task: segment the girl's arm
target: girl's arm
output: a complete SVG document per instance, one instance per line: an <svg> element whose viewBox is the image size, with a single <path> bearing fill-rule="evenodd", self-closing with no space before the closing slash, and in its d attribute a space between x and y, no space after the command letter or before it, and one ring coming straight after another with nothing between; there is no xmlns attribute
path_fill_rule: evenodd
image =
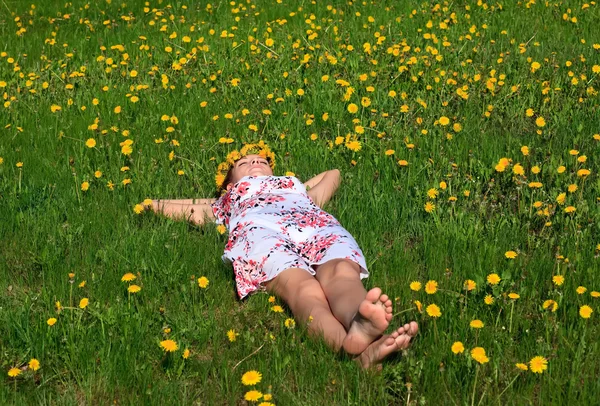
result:
<svg viewBox="0 0 600 406"><path fill-rule="evenodd" d="M308 181L319 178L318 181L307 193L315 203L317 205L322 208L331 198L339 186L340 182L340 171L337 169L333 169L325 172Z"/></svg>
<svg viewBox="0 0 600 406"><path fill-rule="evenodd" d="M162 200L152 200L152 208L154 212L163 214L168 217L178 220L185 220L201 225L205 223L207 219L211 221L215 220L215 218L210 203L206 203L186 204L176 200L169 202ZM208 201L217 199L201 199Z"/></svg>
<svg viewBox="0 0 600 406"><path fill-rule="evenodd" d="M325 171L314 177L305 182L304 184L307 189L311 189L312 188L322 180L325 175L328 171Z"/></svg>

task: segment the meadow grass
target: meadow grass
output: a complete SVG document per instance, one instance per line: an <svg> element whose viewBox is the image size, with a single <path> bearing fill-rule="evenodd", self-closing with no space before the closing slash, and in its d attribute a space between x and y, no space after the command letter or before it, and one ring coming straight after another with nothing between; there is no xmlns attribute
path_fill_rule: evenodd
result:
<svg viewBox="0 0 600 406"><path fill-rule="evenodd" d="M324 404L595 404L600 388L598 325L600 230L599 132L600 12L596 2L413 2L173 1L27 2L4 0L0 6L0 93L0 321L0 404L245 404L248 390L261 391L263 405ZM340 168L343 184L326 208L353 234L365 254L371 275L365 286L379 286L394 299L394 325L416 319L421 329L411 349L386 362L381 373L365 371L306 334L306 326L285 327L291 312L275 313L268 293L259 293L239 302L232 271L220 261L227 238L212 223L201 227L134 210L145 198L214 197L216 167L230 151L263 138L277 154L275 175L294 174L303 181L327 169ZM252 369L263 374L257 385L244 386L241 376ZM173 339L179 349L166 353L159 343ZM543 356L547 369L529 362ZM203 289L196 280L203 276L210 282ZM481 320L483 328L470 327L472 320ZM130 272L136 280L121 281ZM142 290L127 292L133 283Z"/></svg>

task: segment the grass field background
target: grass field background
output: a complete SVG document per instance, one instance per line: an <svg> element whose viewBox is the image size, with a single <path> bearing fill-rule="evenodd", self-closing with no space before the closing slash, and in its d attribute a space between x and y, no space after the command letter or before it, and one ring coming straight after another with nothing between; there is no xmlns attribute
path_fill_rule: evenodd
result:
<svg viewBox="0 0 600 406"><path fill-rule="evenodd" d="M0 238L0 404L245 404L250 390L264 405L323 404L595 404L600 390L599 261L600 45L600 10L596 2L566 1L447 2L171 1L26 2L5 0L0 5ZM410 350L386 362L381 373L369 373L306 335L306 326L290 324L291 312L275 312L266 292L240 302L236 297L232 270L220 262L227 236L211 224L200 227L137 211L144 198L214 197L216 167L230 151L263 138L277 154L275 175L293 174L304 181L327 169L340 168L343 183L326 208L354 235L366 256L371 274L365 286L379 286L394 299L394 325L416 319L421 329ZM243 385L242 374L254 370L263 374L257 385ZM173 339L178 350L168 353L160 344ZM130 272L136 280L121 281Z"/></svg>

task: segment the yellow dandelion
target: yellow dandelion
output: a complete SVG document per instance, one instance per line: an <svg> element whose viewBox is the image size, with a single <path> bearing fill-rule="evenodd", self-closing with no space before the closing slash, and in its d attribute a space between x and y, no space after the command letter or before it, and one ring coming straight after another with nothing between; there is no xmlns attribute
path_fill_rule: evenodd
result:
<svg viewBox="0 0 600 406"><path fill-rule="evenodd" d="M531 372L536 373L541 373L547 369L547 359L541 356L536 356L529 361L529 364Z"/></svg>
<svg viewBox="0 0 600 406"><path fill-rule="evenodd" d="M484 303L487 305L490 305L494 303L494 297L489 294L487 295L486 295L484 299Z"/></svg>
<svg viewBox="0 0 600 406"><path fill-rule="evenodd" d="M262 377L262 374L258 371L254 370L250 370L250 371L245 372L242 376L241 380L242 384L248 386L252 386L257 384L261 381Z"/></svg>
<svg viewBox="0 0 600 406"><path fill-rule="evenodd" d="M31 370L36 371L40 369L40 363L38 359L33 358L28 362L28 366Z"/></svg>
<svg viewBox="0 0 600 406"><path fill-rule="evenodd" d="M205 276L201 276L203 277L198 278L197 282L199 287L203 289L205 289L207 288L209 284L209 280Z"/></svg>
<svg viewBox="0 0 600 406"><path fill-rule="evenodd" d="M177 344L174 340L169 339L160 342L160 346L162 347L165 352L173 352L177 350L178 349L178 345Z"/></svg>
<svg viewBox="0 0 600 406"><path fill-rule="evenodd" d="M21 374L21 370L18 368L12 367L8 372L8 376L12 378L14 378L20 375Z"/></svg>
<svg viewBox="0 0 600 406"><path fill-rule="evenodd" d="M183 351L182 358L187 359L189 358L191 351L187 348Z"/></svg>
<svg viewBox="0 0 600 406"><path fill-rule="evenodd" d="M237 336L239 336L239 333L232 329L228 330L230 331L227 331L227 336L229 341L232 342L236 341Z"/></svg>
<svg viewBox="0 0 600 406"><path fill-rule="evenodd" d="M464 287L467 291L471 291L476 289L477 285L475 281L469 279L464 282Z"/></svg>
<svg viewBox="0 0 600 406"><path fill-rule="evenodd" d="M289 329L293 329L296 325L296 324L295 320L291 318L287 318L284 323L285 327Z"/></svg>
<svg viewBox="0 0 600 406"><path fill-rule="evenodd" d="M79 307L79 308L84 309L88 306L89 302L89 299L87 298L83 298L80 300Z"/></svg>
<svg viewBox="0 0 600 406"><path fill-rule="evenodd" d="M353 114L357 113L358 109L358 106L356 104L352 103L350 103L347 108L348 112L351 112L349 113Z"/></svg>
<svg viewBox="0 0 600 406"><path fill-rule="evenodd" d="M512 292L508 294L508 297L511 299L515 300L520 298L520 295L516 293Z"/></svg>
<svg viewBox="0 0 600 406"><path fill-rule="evenodd" d="M486 355L485 349L481 347L476 347L472 349L470 354L473 359L481 364L488 363L489 359Z"/></svg>
<svg viewBox="0 0 600 406"><path fill-rule="evenodd" d="M57 321L57 319L55 318L49 318L47 321L48 326L53 326Z"/></svg>
<svg viewBox="0 0 600 406"><path fill-rule="evenodd" d="M476 319L470 322L470 327L474 328L479 329L484 327L484 323L480 320Z"/></svg>
<svg viewBox="0 0 600 406"><path fill-rule="evenodd" d="M545 309L551 308L551 311L554 312L557 310L558 306L557 302L551 299L547 299L549 300L544 301L542 306L544 310Z"/></svg>
<svg viewBox="0 0 600 406"><path fill-rule="evenodd" d="M263 395L260 391L254 390L250 390L252 391L249 391L245 394L244 399L251 402L255 402L259 400Z"/></svg>
<svg viewBox="0 0 600 406"><path fill-rule="evenodd" d="M454 342L451 348L451 349L454 354L458 354L463 353L465 348L464 347L463 343L459 341L455 342Z"/></svg>
<svg viewBox="0 0 600 406"><path fill-rule="evenodd" d="M431 202L427 201L424 206L424 210L428 213L432 213L435 209L436 205Z"/></svg>
<svg viewBox="0 0 600 406"><path fill-rule="evenodd" d="M527 364L523 363L516 363L515 366L519 369L525 371L529 370L528 369L528 368Z"/></svg>
<svg viewBox="0 0 600 406"><path fill-rule="evenodd" d="M445 116L443 116L439 118L439 123L443 126L445 126L449 124L450 122L449 118Z"/></svg>
<svg viewBox="0 0 600 406"><path fill-rule="evenodd" d="M536 125L539 127L544 127L546 124L546 122L544 118L540 116L535 121Z"/></svg>
<svg viewBox="0 0 600 406"><path fill-rule="evenodd" d="M418 291L420 290L422 286L420 282L416 281L414 281L410 283L410 289L413 291Z"/></svg>
<svg viewBox="0 0 600 406"><path fill-rule="evenodd" d="M552 279L553 283L557 286L559 286L563 285L565 279L564 276L560 275L554 275Z"/></svg>
<svg viewBox="0 0 600 406"><path fill-rule="evenodd" d="M579 295L584 294L587 290L588 289L583 286L579 286L576 290L576 291Z"/></svg>
<svg viewBox="0 0 600 406"><path fill-rule="evenodd" d="M432 304L428 306L427 306L426 310L427 314L431 317L436 318L440 317L442 313L441 312L440 308L436 304Z"/></svg>
<svg viewBox="0 0 600 406"><path fill-rule="evenodd" d="M438 285L438 283L434 280L430 280L426 283L425 288L425 292L428 294L432 294L436 293Z"/></svg>
<svg viewBox="0 0 600 406"><path fill-rule="evenodd" d="M487 282L491 285L497 285L501 280L500 276L495 273L494 273L487 275Z"/></svg>
<svg viewBox="0 0 600 406"><path fill-rule="evenodd" d="M514 251L510 250L512 251L509 251L505 252L505 257L508 259L512 259L516 258L518 254Z"/></svg>
<svg viewBox="0 0 600 406"><path fill-rule="evenodd" d="M580 316L585 319L586 319L590 318L592 313L593 313L593 309L589 306L588 305L584 305L580 307L579 312Z"/></svg>
<svg viewBox="0 0 600 406"><path fill-rule="evenodd" d="M283 312L283 308L279 305L276 305L272 307L271 310L276 313L281 313Z"/></svg>
<svg viewBox="0 0 600 406"><path fill-rule="evenodd" d="M122 282L128 282L132 281L136 279L136 276L132 273L125 273L121 279Z"/></svg>
<svg viewBox="0 0 600 406"><path fill-rule="evenodd" d="M129 293L133 293L133 294L137 293L141 291L141 287L139 285L133 284L129 286L127 290L128 290Z"/></svg>
<svg viewBox="0 0 600 406"><path fill-rule="evenodd" d="M88 138L85 144L88 148L94 148L96 145L96 140L93 138Z"/></svg>

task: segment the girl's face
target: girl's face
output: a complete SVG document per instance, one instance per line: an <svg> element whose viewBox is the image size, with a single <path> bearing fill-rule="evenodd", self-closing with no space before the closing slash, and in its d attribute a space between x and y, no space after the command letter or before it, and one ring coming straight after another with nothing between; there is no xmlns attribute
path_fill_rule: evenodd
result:
<svg viewBox="0 0 600 406"><path fill-rule="evenodd" d="M228 184L227 189L228 190L241 179L246 176L264 176L273 175L273 172L267 160L259 155L254 154L252 155L247 155L237 161L234 166L233 171L233 175L230 183Z"/></svg>

